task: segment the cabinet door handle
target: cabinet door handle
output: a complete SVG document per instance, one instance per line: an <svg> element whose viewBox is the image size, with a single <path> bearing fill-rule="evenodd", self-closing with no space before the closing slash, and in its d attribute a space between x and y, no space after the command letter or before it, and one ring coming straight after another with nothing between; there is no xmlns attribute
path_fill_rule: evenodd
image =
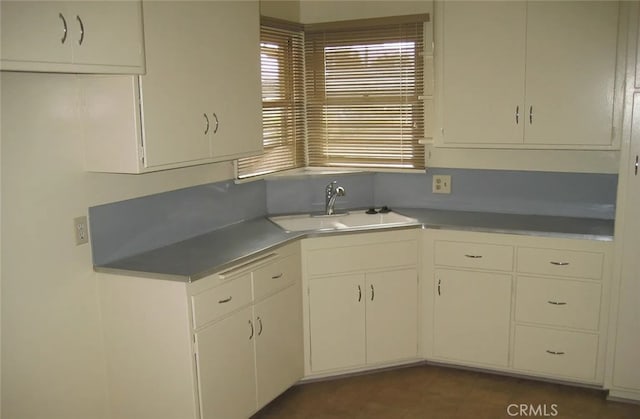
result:
<svg viewBox="0 0 640 419"><path fill-rule="evenodd" d="M249 340L251 340L254 336L254 326L252 321L250 320L248 321L250 328L251 332L250 333Z"/></svg>
<svg viewBox="0 0 640 419"><path fill-rule="evenodd" d="M362 298L362 290L360 285L358 285L358 302L360 302Z"/></svg>
<svg viewBox="0 0 640 419"><path fill-rule="evenodd" d="M373 284L370 285L371 291L371 301L374 301L375 295L375 290Z"/></svg>
<svg viewBox="0 0 640 419"><path fill-rule="evenodd" d="M477 255L465 254L465 257L473 259L478 259L484 257L481 255Z"/></svg>
<svg viewBox="0 0 640 419"><path fill-rule="evenodd" d="M229 298L223 299L218 301L219 304L222 304L230 302L232 300L232 296L227 297Z"/></svg>
<svg viewBox="0 0 640 419"><path fill-rule="evenodd" d="M283 273L279 273L279 274L272 276L272 279L278 279L282 277L283 275Z"/></svg>
<svg viewBox="0 0 640 419"><path fill-rule="evenodd" d="M208 117L206 113L203 114L206 122L206 126L204 132L205 135L208 134L210 127L210 122Z"/></svg>
<svg viewBox="0 0 640 419"><path fill-rule="evenodd" d="M61 13L59 13L59 17L62 21L63 25L63 35L61 39L61 43L63 44L66 42L68 31L67 23L65 18L63 14Z"/></svg>
<svg viewBox="0 0 640 419"><path fill-rule="evenodd" d="M439 297L441 294L441 281L440 279L438 281L437 290Z"/></svg>
<svg viewBox="0 0 640 419"><path fill-rule="evenodd" d="M554 261L550 261L550 264L558 266L566 266L570 264L569 262L562 262Z"/></svg>
<svg viewBox="0 0 640 419"><path fill-rule="evenodd" d="M515 120L517 125L519 124L519 105L516 106L515 116Z"/></svg>
<svg viewBox="0 0 640 419"><path fill-rule="evenodd" d="M638 175L639 161L639 157L640 156L636 155L635 162L635 173L636 177Z"/></svg>
<svg viewBox="0 0 640 419"><path fill-rule="evenodd" d="M216 113L215 112L212 114L215 120L215 123L213 133L216 134L218 130L219 124L219 120Z"/></svg>
<svg viewBox="0 0 640 419"><path fill-rule="evenodd" d="M549 300L548 303L550 304L559 306L563 305L567 305L567 303L565 302L558 302Z"/></svg>
<svg viewBox="0 0 640 419"><path fill-rule="evenodd" d="M561 351L556 351L546 350L547 353L554 355L563 355L566 353Z"/></svg>
<svg viewBox="0 0 640 419"><path fill-rule="evenodd" d="M82 45L84 40L85 32L83 22L79 15L76 15L76 18L80 26L80 38L78 42L79 45Z"/></svg>
<svg viewBox="0 0 640 419"><path fill-rule="evenodd" d="M260 336L261 335L263 330L263 326L261 317L257 317L258 323L259 323L259 327L258 336Z"/></svg>
<svg viewBox="0 0 640 419"><path fill-rule="evenodd" d="M533 121L533 108L534 107L530 106L529 115L529 119L531 125Z"/></svg>

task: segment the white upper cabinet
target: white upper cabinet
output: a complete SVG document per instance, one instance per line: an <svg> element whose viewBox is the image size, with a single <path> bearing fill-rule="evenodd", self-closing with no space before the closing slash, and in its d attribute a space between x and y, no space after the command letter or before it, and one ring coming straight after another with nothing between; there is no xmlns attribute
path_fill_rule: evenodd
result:
<svg viewBox="0 0 640 419"><path fill-rule="evenodd" d="M443 101L444 137L446 143L507 143L522 142L525 124L516 120L517 111L524 115L523 106L525 71L524 67L525 55L525 28L523 23L526 18L526 2L511 2L448 2L444 3L443 70Z"/></svg>
<svg viewBox="0 0 640 419"><path fill-rule="evenodd" d="M441 23L440 104L440 130L436 133L438 146L460 146L526 148L616 148L613 131L619 2L558 1L554 2L479 2L443 2L439 19Z"/></svg>
<svg viewBox="0 0 640 419"><path fill-rule="evenodd" d="M144 49L143 45L141 1L80 1L60 2L38 1L2 1L1 6L2 70L89 73L114 73L135 74L144 73Z"/></svg>
<svg viewBox="0 0 640 419"><path fill-rule="evenodd" d="M143 1L146 74L132 79L119 77L83 78L81 91L87 135L86 144L86 169L92 171L141 173L233 159L262 153L262 122L259 35L259 5L257 1L152 1ZM136 126L123 134L122 126ZM106 107L108 103L120 105Z"/></svg>

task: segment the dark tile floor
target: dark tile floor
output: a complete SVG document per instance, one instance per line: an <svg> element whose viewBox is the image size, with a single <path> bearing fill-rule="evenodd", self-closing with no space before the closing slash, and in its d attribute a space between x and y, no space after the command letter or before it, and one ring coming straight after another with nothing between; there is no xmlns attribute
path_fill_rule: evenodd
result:
<svg viewBox="0 0 640 419"><path fill-rule="evenodd" d="M421 365L404 368L298 385L290 389L256 414L252 419L276 418L281 419L323 419L333 418L374 419L486 419L521 417L551 417L573 419L640 419L640 405L607 401L604 392L596 390L431 365ZM525 411L521 413L519 405L524 405Z"/></svg>

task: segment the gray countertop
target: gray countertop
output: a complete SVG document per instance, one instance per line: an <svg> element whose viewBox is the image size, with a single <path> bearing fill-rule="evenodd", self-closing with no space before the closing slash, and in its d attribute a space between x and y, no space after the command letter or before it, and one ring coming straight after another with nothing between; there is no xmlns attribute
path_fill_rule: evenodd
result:
<svg viewBox="0 0 640 419"><path fill-rule="evenodd" d="M334 231L320 233L312 231L288 233L265 218L258 218L227 226L187 240L95 267L98 272L112 273L191 282L227 268L276 247L298 239L314 235L354 233L354 230ZM611 241L613 237L614 220L565 217L489 213L425 209L404 209L397 209L398 213L417 219L425 229L431 228L558 237Z"/></svg>

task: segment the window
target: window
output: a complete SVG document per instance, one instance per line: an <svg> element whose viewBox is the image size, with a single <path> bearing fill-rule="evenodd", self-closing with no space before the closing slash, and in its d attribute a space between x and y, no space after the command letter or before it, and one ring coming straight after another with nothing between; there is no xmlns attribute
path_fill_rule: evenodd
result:
<svg viewBox="0 0 640 419"><path fill-rule="evenodd" d="M262 155L240 159L237 164L238 178L246 178L305 166L304 74L303 34L300 25L263 18L261 25L261 63L263 139L264 151Z"/></svg>
<svg viewBox="0 0 640 419"><path fill-rule="evenodd" d="M424 168L424 147L418 142L424 138L423 61L423 23L428 19L427 15L312 25L305 28L306 81L309 166L388 168Z"/></svg>

